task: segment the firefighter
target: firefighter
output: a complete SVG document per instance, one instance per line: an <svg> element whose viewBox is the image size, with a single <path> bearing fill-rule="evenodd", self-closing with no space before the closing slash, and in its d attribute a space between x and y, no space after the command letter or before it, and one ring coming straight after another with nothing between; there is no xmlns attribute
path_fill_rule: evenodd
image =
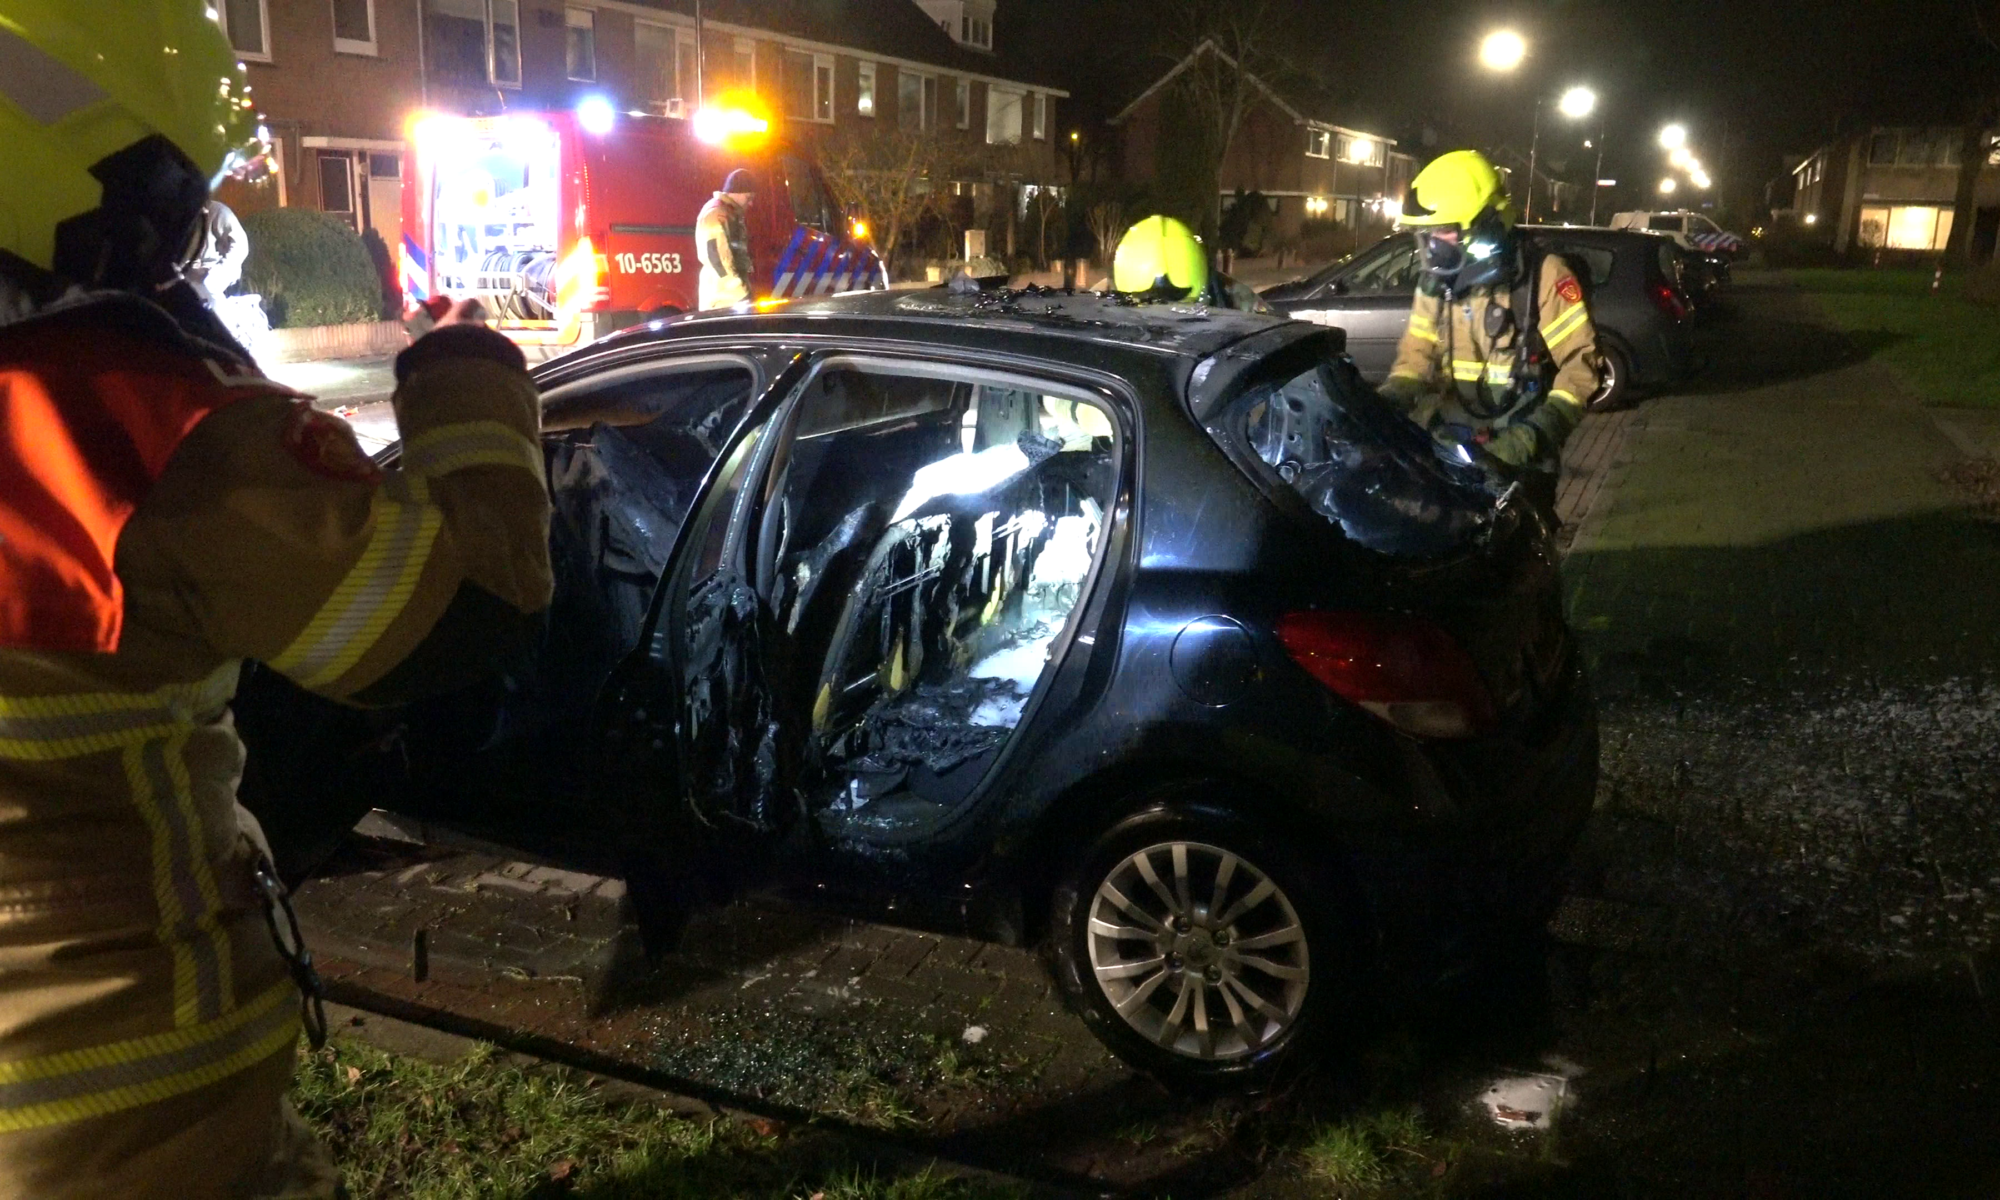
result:
<svg viewBox="0 0 2000 1200"><path fill-rule="evenodd" d="M754 199L755 186L749 171L738 169L731 172L720 189L701 209L696 226L696 241L701 264L699 283L699 307L704 310L729 307L751 299L753 269L746 215Z"/></svg>
<svg viewBox="0 0 2000 1200"><path fill-rule="evenodd" d="M1499 174L1483 154L1468 150L1444 154L1416 176L1404 205L1402 225L1414 230L1420 247L1420 283L1410 318L1383 393L1469 462L1478 448L1514 471L1525 492L1547 512L1553 513L1561 449L1600 383L1596 336L1580 282L1562 258L1550 253L1531 263Z"/></svg>
<svg viewBox="0 0 2000 1200"><path fill-rule="evenodd" d="M1121 240L1114 257L1112 284L1118 292L1154 295L1216 307L1263 313L1273 312L1252 290L1211 267L1201 240L1180 220L1156 214L1134 224Z"/></svg>
<svg viewBox="0 0 2000 1200"><path fill-rule="evenodd" d="M312 976L290 928L260 829L233 799L245 755L227 712L244 658L255 658L322 696L386 704L476 679L533 644L551 589L537 397L516 348L459 308L397 359L394 404L406 448L397 470L370 462L347 425L259 374L179 274L199 242L210 182L247 137L250 109L235 54L200 0L0 0L0 137L14 163L0 178L0 764L0 1197L332 1197L339 1185L328 1158L285 1101L301 1025L324 1027L300 989Z"/></svg>

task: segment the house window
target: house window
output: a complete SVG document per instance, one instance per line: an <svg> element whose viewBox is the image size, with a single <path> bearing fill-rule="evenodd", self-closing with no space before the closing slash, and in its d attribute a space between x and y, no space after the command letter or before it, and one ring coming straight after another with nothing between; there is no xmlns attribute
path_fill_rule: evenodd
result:
<svg viewBox="0 0 2000 1200"><path fill-rule="evenodd" d="M1913 132L1903 136L1896 160L1898 165L1907 166L1932 166L1938 159L1937 148L1929 136L1920 132Z"/></svg>
<svg viewBox="0 0 2000 1200"><path fill-rule="evenodd" d="M863 62L858 65L857 88L857 114L864 117L874 117L875 110L876 64L872 62Z"/></svg>
<svg viewBox="0 0 2000 1200"><path fill-rule="evenodd" d="M374 14L374 0L332 0L335 51L372 56L377 53Z"/></svg>
<svg viewBox="0 0 2000 1200"><path fill-rule="evenodd" d="M573 81L594 82L596 78L594 10L570 7L565 10L567 78Z"/></svg>
<svg viewBox="0 0 2000 1200"><path fill-rule="evenodd" d="M1314 158L1326 159L1331 157L1332 135L1329 131L1318 129L1308 129L1306 156Z"/></svg>
<svg viewBox="0 0 2000 1200"><path fill-rule="evenodd" d="M1882 166L1893 165L1896 160L1898 137L1892 132L1874 134L1870 141L1868 165Z"/></svg>
<svg viewBox="0 0 2000 1200"><path fill-rule="evenodd" d="M662 115L678 117L688 115L696 85L695 45L691 31L641 22L635 25L635 54L638 86L643 92L650 111Z"/></svg>
<svg viewBox="0 0 2000 1200"><path fill-rule="evenodd" d="M987 134L987 144L1017 144L1022 140L1025 93L989 87Z"/></svg>
<svg viewBox="0 0 2000 1200"><path fill-rule="evenodd" d="M348 154L323 154L318 157L321 207L324 212L351 217L355 210L355 199L353 171L354 161Z"/></svg>
<svg viewBox="0 0 2000 1200"><path fill-rule="evenodd" d="M898 69L898 116L900 128L907 132L921 132L931 127L930 107L935 103L935 80L906 70Z"/></svg>
<svg viewBox="0 0 2000 1200"><path fill-rule="evenodd" d="M1863 247L1899 250L1942 251L1948 243L1954 214L1950 206L1914 205L1910 206L1868 206L1861 209L1857 241Z"/></svg>
<svg viewBox="0 0 2000 1200"><path fill-rule="evenodd" d="M962 42L972 40L972 23L970 17L961 15L959 40ZM947 23L945 28L949 33L949 27Z"/></svg>
<svg viewBox="0 0 2000 1200"><path fill-rule="evenodd" d="M1048 96L1042 93L1036 93L1033 98L1032 119L1032 137L1036 140L1045 140L1047 136Z"/></svg>
<svg viewBox="0 0 2000 1200"><path fill-rule="evenodd" d="M513 88L520 87L519 0L424 0L424 44L430 72L452 82L490 84Z"/></svg>
<svg viewBox="0 0 2000 1200"><path fill-rule="evenodd" d="M269 33L268 0L223 0L213 9L237 54L245 60L271 62L272 53Z"/></svg>
<svg viewBox="0 0 2000 1200"><path fill-rule="evenodd" d="M971 114L971 81L961 78L956 81L956 126L960 129L969 129Z"/></svg>
<svg viewBox="0 0 2000 1200"><path fill-rule="evenodd" d="M783 56L784 88L787 115L793 119L829 123L834 120L833 73L833 56L786 49Z"/></svg>
<svg viewBox="0 0 2000 1200"><path fill-rule="evenodd" d="M738 86L754 92L756 88L755 43L751 39L739 38L734 41L734 77Z"/></svg>

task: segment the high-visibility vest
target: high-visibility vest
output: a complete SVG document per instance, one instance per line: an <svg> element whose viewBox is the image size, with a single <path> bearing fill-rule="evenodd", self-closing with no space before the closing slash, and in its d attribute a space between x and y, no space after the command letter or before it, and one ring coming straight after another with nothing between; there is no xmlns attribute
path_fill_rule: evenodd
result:
<svg viewBox="0 0 2000 1200"><path fill-rule="evenodd" d="M123 342L118 362L103 363L101 337L85 325L56 317L0 332L0 647L110 653L118 648L123 618L122 587L112 565L119 534L184 439L208 416L251 389L284 392L283 387L235 367L177 352L172 346Z"/></svg>

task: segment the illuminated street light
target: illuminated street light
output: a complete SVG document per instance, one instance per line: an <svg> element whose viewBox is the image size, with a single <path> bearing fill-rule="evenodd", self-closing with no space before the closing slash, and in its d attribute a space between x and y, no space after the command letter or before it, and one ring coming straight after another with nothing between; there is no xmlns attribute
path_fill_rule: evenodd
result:
<svg viewBox="0 0 2000 1200"><path fill-rule="evenodd" d="M1521 35L1511 30L1499 30L1489 34L1482 42L1479 53L1480 62L1486 69L1501 73L1509 73L1518 68L1524 60L1527 52L1527 43Z"/></svg>
<svg viewBox="0 0 2000 1200"><path fill-rule="evenodd" d="M1570 87L1559 97L1558 110L1566 118L1577 121L1587 118L1596 108L1598 98L1592 89L1580 85ZM1522 220L1532 221L1534 216L1540 128L1543 100L1538 97L1536 107L1530 154L1527 201ZM1601 172L1601 151L1598 165Z"/></svg>
<svg viewBox="0 0 2000 1200"><path fill-rule="evenodd" d="M1688 141L1688 131L1684 125L1676 123L1667 125L1659 133L1659 143L1662 148L1671 151L1684 149Z"/></svg>
<svg viewBox="0 0 2000 1200"><path fill-rule="evenodd" d="M1673 149L1669 156L1669 164L1677 170L1688 171L1693 171L1699 168L1699 164L1695 157L1684 147Z"/></svg>
<svg viewBox="0 0 2000 1200"><path fill-rule="evenodd" d="M1660 182L1658 190L1663 195L1671 195L1677 190L1677 182L1671 178L1663 178Z"/></svg>
<svg viewBox="0 0 2000 1200"><path fill-rule="evenodd" d="M1577 86L1567 90L1560 99L1559 110L1564 116L1573 120L1580 120L1590 115L1595 109L1597 102L1597 95L1589 87Z"/></svg>
<svg viewBox="0 0 2000 1200"><path fill-rule="evenodd" d="M1712 181L1709 175L1704 171L1697 169L1690 174L1691 181L1699 190L1707 190L1711 188Z"/></svg>

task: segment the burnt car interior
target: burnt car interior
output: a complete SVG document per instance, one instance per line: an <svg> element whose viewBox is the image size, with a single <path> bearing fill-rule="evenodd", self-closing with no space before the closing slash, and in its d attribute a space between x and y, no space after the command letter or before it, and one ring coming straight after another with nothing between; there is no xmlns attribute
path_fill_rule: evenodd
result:
<svg viewBox="0 0 2000 1200"><path fill-rule="evenodd" d="M959 808L990 770L1025 712L1094 567L1117 471L1115 426L1103 409L1086 400L922 366L836 364L821 368L778 422L781 435L728 510L739 533L697 566L683 604L690 723L707 722L689 761L698 805L733 805L735 818L762 827L787 819L772 792L788 793L833 836L917 836ZM745 711L744 685L760 694Z"/></svg>

